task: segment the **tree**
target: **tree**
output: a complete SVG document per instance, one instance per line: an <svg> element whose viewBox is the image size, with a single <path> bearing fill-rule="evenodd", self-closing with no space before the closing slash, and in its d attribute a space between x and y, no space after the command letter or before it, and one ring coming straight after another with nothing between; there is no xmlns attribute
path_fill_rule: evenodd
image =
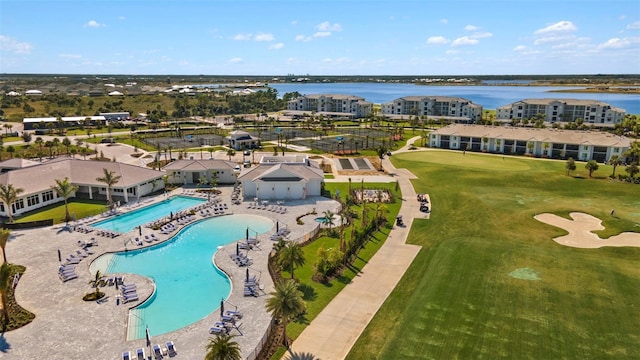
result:
<svg viewBox="0 0 640 360"><path fill-rule="evenodd" d="M69 182L67 177L64 178L66 179L62 180L55 179L55 186L52 186L53 191L54 190L58 197L62 197L64 199L65 209L65 220L67 223L70 219L70 216L68 208L68 198L72 196L78 189L78 186L70 183Z"/></svg>
<svg viewBox="0 0 640 360"><path fill-rule="evenodd" d="M585 170L586 168L589 172L589 177L592 177L592 173L597 170L598 170L599 166L596 160L589 160L585 165Z"/></svg>
<svg viewBox="0 0 640 360"><path fill-rule="evenodd" d="M7 263L6 252L5 248L8 240L11 234L11 230L9 229L4 228L0 229L0 247L2 250L4 263Z"/></svg>
<svg viewBox="0 0 640 360"><path fill-rule="evenodd" d="M291 275L291 279L294 279L294 268L302 266L305 264L305 260L304 253L301 246L297 243L292 241L287 241L284 247L279 250L277 257L277 261L279 265L282 269L286 269L290 271Z"/></svg>
<svg viewBox="0 0 640 360"><path fill-rule="evenodd" d="M323 212L323 214L325 219L325 223L328 224L329 228L329 232L330 231L333 225L333 218L335 214L332 211L328 210L327 210Z"/></svg>
<svg viewBox="0 0 640 360"><path fill-rule="evenodd" d="M12 159L14 155L14 154L16 151L15 147L13 145L9 145L6 150L8 154L9 153L10 154L10 158Z"/></svg>
<svg viewBox="0 0 640 360"><path fill-rule="evenodd" d="M100 294L99 287L102 280L102 274L100 270L97 270L95 274L93 279L89 281L89 284L94 287L95 287L95 299L97 300Z"/></svg>
<svg viewBox="0 0 640 360"><path fill-rule="evenodd" d="M121 176L117 175L116 177L115 172L107 170L106 168L103 168L104 176L102 177L96 178L96 181L103 183L108 186L107 187L107 205L112 205L111 190L112 186L116 184L120 180Z"/></svg>
<svg viewBox="0 0 640 360"><path fill-rule="evenodd" d="M287 324L296 317L306 311L306 306L301 294L303 293L298 290L296 282L292 280L283 281L276 282L275 286L275 290L269 294L269 297L266 302L266 310L272 314L272 316L280 320L283 325L283 345L287 348L289 347L286 332Z"/></svg>
<svg viewBox="0 0 640 360"><path fill-rule="evenodd" d="M4 327L6 327L9 321L8 300L8 295L11 277L11 267L8 263L4 262L0 267L0 296L3 312L4 323Z"/></svg>
<svg viewBox="0 0 640 360"><path fill-rule="evenodd" d="M576 166L575 161L571 156L566 162L566 171L567 177L572 171L576 170Z"/></svg>
<svg viewBox="0 0 640 360"><path fill-rule="evenodd" d="M632 180L640 171L640 170L638 167L638 162L633 162L627 166L625 170L629 175L631 178Z"/></svg>
<svg viewBox="0 0 640 360"><path fill-rule="evenodd" d="M22 188L16 188L11 184L0 184L0 199L6 204L7 208L7 213L9 218L9 222L13 222L12 211L12 204L18 199L18 195L24 191Z"/></svg>
<svg viewBox="0 0 640 360"><path fill-rule="evenodd" d="M69 155L71 143L70 139L67 137L66 137L62 140L62 144L66 147L66 153L68 157Z"/></svg>
<svg viewBox="0 0 640 360"><path fill-rule="evenodd" d="M227 156L229 157L229 161L231 161L231 159L235 154L235 150L231 149L227 150Z"/></svg>
<svg viewBox="0 0 640 360"><path fill-rule="evenodd" d="M226 334L222 334L217 336L213 338L209 338L209 341L206 347L207 352L205 356L205 360L238 360L242 359L240 348L237 342L233 341L234 336Z"/></svg>
<svg viewBox="0 0 640 360"><path fill-rule="evenodd" d="M613 171L611 177L615 177L616 167L622 164L622 159L617 155L612 155L609 160L609 164L612 165L613 169Z"/></svg>

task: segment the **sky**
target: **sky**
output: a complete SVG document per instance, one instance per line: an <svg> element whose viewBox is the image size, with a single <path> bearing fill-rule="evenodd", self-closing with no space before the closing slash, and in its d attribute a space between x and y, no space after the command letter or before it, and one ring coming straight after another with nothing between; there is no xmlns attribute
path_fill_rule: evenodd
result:
<svg viewBox="0 0 640 360"><path fill-rule="evenodd" d="M419 75L640 74L640 1L636 0L364 0L263 0L259 1L233 0L0 0L0 73L108 74L159 75L172 74L195 75Z"/></svg>

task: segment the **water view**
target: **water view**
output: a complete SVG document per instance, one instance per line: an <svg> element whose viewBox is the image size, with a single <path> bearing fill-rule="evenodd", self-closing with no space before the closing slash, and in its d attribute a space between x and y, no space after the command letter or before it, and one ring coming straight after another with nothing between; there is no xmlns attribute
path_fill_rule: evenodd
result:
<svg viewBox="0 0 640 360"><path fill-rule="evenodd" d="M371 102L380 104L388 102L400 97L418 95L456 96L469 99L475 103L482 105L484 109L495 109L513 102L529 98L565 98L599 100L623 109L629 114L640 114L640 94L584 93L548 92L554 90L581 89L577 87L525 86L431 86L408 84L370 83L285 83L268 85L277 90L280 97L288 92L297 91L302 94L317 94L321 93L334 94L346 94L360 96Z"/></svg>

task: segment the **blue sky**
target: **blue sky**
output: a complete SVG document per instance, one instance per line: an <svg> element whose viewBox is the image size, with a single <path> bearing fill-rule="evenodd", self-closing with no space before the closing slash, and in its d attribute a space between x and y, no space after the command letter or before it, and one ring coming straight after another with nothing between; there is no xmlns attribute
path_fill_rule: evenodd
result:
<svg viewBox="0 0 640 360"><path fill-rule="evenodd" d="M141 74L274 75L482 75L519 74L640 74L640 1L636 0L428 0L296 1L272 0L252 1L238 0L90 1L68 0L0 0L0 73Z"/></svg>

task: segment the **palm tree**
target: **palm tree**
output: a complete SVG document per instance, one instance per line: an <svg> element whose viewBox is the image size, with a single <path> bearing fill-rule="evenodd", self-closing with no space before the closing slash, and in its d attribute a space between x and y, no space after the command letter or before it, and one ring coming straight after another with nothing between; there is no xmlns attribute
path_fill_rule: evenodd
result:
<svg viewBox="0 0 640 360"><path fill-rule="evenodd" d="M99 289L100 284L102 280L102 274L100 270L97 270L94 276L94 279L90 280L89 283L90 285L95 287L95 298L97 301L100 292Z"/></svg>
<svg viewBox="0 0 640 360"><path fill-rule="evenodd" d="M294 269L297 267L303 266L305 263L304 253L301 246L297 243L292 241L287 241L284 247L279 250L277 260L278 263L281 268L290 270L291 274L291 279L294 279Z"/></svg>
<svg viewBox="0 0 640 360"><path fill-rule="evenodd" d="M592 173L597 170L598 170L599 166L595 160L589 160L585 165L585 169L587 169L589 173L589 177L592 177Z"/></svg>
<svg viewBox="0 0 640 360"><path fill-rule="evenodd" d="M6 252L5 247L11 233L10 229L9 229L4 228L0 229L0 247L2 250L4 263L7 263Z"/></svg>
<svg viewBox="0 0 640 360"><path fill-rule="evenodd" d="M19 194L25 191L21 188L14 188L12 184L0 184L0 199L6 204L7 208L7 213L9 218L9 222L13 222L12 211L11 205L17 200Z"/></svg>
<svg viewBox="0 0 640 360"><path fill-rule="evenodd" d="M328 210L327 210L323 212L323 214L325 219L325 223L328 224L329 228L330 231L333 225L333 218L335 214L332 211Z"/></svg>
<svg viewBox="0 0 640 360"><path fill-rule="evenodd" d="M107 170L106 168L103 168L104 173L103 177L96 178L96 182L97 181L101 182L107 185L107 205L111 205L112 203L111 194L111 190L112 186L116 184L120 180L121 176L120 175L116 176L115 172Z"/></svg>
<svg viewBox="0 0 640 360"><path fill-rule="evenodd" d="M205 360L238 360L242 359L240 348L237 342L233 341L234 335L223 334L210 339L206 347L207 352L205 356Z"/></svg>
<svg viewBox="0 0 640 360"><path fill-rule="evenodd" d="M632 180L634 179L635 175L639 173L640 171L639 167L638 166L638 162L633 162L627 166L625 170L629 175ZM1 196L1 192L0 194Z"/></svg>
<svg viewBox="0 0 640 360"><path fill-rule="evenodd" d="M613 169L613 171L611 177L615 177L616 167L622 164L622 159L617 155L612 155L609 160L609 164L612 165Z"/></svg>
<svg viewBox="0 0 640 360"><path fill-rule="evenodd" d="M229 157L229 161L231 161L231 159L235 154L235 150L231 149L227 150L227 156Z"/></svg>
<svg viewBox="0 0 640 360"><path fill-rule="evenodd" d="M0 267L0 298L2 306L4 318L4 327L6 327L9 321L8 300L7 295L9 291L9 285L11 277L11 267L8 263L4 262Z"/></svg>
<svg viewBox="0 0 640 360"><path fill-rule="evenodd" d="M270 312L272 316L280 320L283 325L283 345L287 348L289 347L286 332L286 327L289 321L290 321L302 313L306 310L306 305L302 297L302 293L298 290L296 282L292 280L285 281L280 281L275 284L275 289L267 300L266 305L266 310Z"/></svg>
<svg viewBox="0 0 640 360"><path fill-rule="evenodd" d="M68 222L70 218L68 207L68 198L72 196L78 189L78 186L70 183L69 182L67 177L64 178L66 179L62 180L55 179L56 185L52 187L58 197L62 197L64 199L65 209L65 221Z"/></svg>

